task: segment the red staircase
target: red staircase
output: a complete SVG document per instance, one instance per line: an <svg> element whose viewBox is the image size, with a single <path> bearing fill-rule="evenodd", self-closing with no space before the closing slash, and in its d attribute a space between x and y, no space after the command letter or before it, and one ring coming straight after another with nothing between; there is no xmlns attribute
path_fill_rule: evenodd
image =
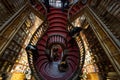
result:
<svg viewBox="0 0 120 80"><path fill-rule="evenodd" d="M39 74L40 74L41 78L45 80L66 80L72 77L75 73L79 65L79 49L76 43L73 47L70 42L69 44L69 40L71 40L71 38L72 37L68 36L67 25L67 12L62 12L61 9L56 8L52 8L51 6L50 11L50 13L48 13L47 18L49 25L49 27L45 35L39 40L37 45L39 56L37 60L36 62L35 60L35 65ZM64 53L68 55L67 60L69 66L69 70L65 72L61 72L58 70L58 66L59 62L53 61L54 62L50 62L47 55L50 54L50 51L49 52L49 53L46 53L47 48L49 50L51 50L49 48L51 47L48 47L55 44L59 44L64 48L63 51L66 49L68 50L68 53ZM75 41L73 42L77 43Z"/></svg>
<svg viewBox="0 0 120 80"><path fill-rule="evenodd" d="M45 10L43 6L41 5L43 4L38 3L34 5L35 8L44 15L45 14Z"/></svg>
<svg viewBox="0 0 120 80"><path fill-rule="evenodd" d="M32 66L31 65L32 70L36 76L36 80L41 80L39 79L48 80L67 80L71 79L71 80L79 73L78 70L80 67L80 53L79 48L77 42L73 39L71 44L71 41L72 37L69 34L67 28L67 22L68 24L67 17L67 10L64 12L61 11L61 9L57 8L50 7L50 11L47 15L48 24L49 26L46 32L39 40L37 44L38 55L34 61L29 61ZM62 47L63 53L62 51L63 56L62 57L65 55L67 55L68 69L66 72L62 72L58 70L58 66L61 60L55 61L51 61L50 57L51 53L51 47L56 44L60 45ZM36 4L35 7L36 8L43 14L45 14L45 11L42 5L38 4ZM76 12L79 7L75 7L71 10L74 10L69 14L73 16L76 13L72 12L75 11ZM28 56L31 56L31 54L28 54ZM28 60L33 58L28 57L30 58Z"/></svg>

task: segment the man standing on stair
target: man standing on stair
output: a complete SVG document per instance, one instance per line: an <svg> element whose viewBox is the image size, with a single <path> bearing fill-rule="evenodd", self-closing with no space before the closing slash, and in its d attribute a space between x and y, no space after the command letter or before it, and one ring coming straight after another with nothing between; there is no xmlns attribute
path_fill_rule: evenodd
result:
<svg viewBox="0 0 120 80"><path fill-rule="evenodd" d="M65 7L68 7L69 7L69 0L61 0L62 6L62 11L64 12ZM67 3L67 5L65 6L65 3Z"/></svg>

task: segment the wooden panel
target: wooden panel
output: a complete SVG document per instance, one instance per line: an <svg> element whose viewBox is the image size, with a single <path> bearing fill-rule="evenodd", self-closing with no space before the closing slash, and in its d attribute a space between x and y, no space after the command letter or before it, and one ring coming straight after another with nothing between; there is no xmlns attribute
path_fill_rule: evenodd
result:
<svg viewBox="0 0 120 80"><path fill-rule="evenodd" d="M120 73L119 69L120 71L120 66L119 68L120 64L120 60L117 59L120 59L120 50L118 46L117 47L117 43L116 45L114 40L113 42L113 39L109 36L104 27L106 27L104 25L92 11L92 10L89 9L91 8L86 8L85 15L87 19L87 20L91 26L95 33L95 34L100 42L106 53L109 58L109 59L112 63L116 70L116 72L117 70L120 75L119 71ZM115 54L117 55L114 55Z"/></svg>

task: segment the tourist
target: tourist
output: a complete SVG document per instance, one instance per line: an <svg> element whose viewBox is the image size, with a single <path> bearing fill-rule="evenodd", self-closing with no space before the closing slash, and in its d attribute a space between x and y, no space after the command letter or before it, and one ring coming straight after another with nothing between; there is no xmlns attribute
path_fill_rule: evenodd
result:
<svg viewBox="0 0 120 80"><path fill-rule="evenodd" d="M69 32L70 36L72 36L74 38L79 35L79 34L82 29L81 27L75 27Z"/></svg>

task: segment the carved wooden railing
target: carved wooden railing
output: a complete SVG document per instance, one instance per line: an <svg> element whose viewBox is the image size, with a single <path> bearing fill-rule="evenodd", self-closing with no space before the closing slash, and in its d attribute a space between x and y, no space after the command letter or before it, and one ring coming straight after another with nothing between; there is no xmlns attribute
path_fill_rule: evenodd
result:
<svg viewBox="0 0 120 80"><path fill-rule="evenodd" d="M33 53L31 52L27 52L28 60L31 71L33 76L34 76L35 80L40 80L40 75L35 71L37 71L35 67L34 68L33 59Z"/></svg>
<svg viewBox="0 0 120 80"><path fill-rule="evenodd" d="M81 0L79 0L76 4L72 5L68 12L68 31L73 30L71 29L75 27L72 23L73 19L74 20L82 14L81 10L84 8L83 5L82 3L81 5ZM85 58L85 48L83 40L80 34L78 37L79 38L75 38L79 48L80 52L80 64L76 73L76 74L71 78L76 79L80 76L82 75L82 69L84 64ZM74 13L70 12L75 9L75 7L77 7ZM82 6L82 7L81 8L81 6Z"/></svg>
<svg viewBox="0 0 120 80"><path fill-rule="evenodd" d="M47 22L43 22L34 33L32 36L32 37L29 43L33 45L37 45L36 44L38 41L46 31L48 27Z"/></svg>
<svg viewBox="0 0 120 80"><path fill-rule="evenodd" d="M56 34L56 35L49 36L48 40L47 41L47 46L49 47L51 44L56 43L57 43L63 46L64 47L66 47L66 40L63 36L59 35Z"/></svg>
<svg viewBox="0 0 120 80"><path fill-rule="evenodd" d="M77 41L80 50L80 56L82 57L80 58L80 68L78 72L80 73L80 75L82 75L82 72L81 72L84 64L84 61L85 61L85 54L86 52L85 52L85 46L84 46L84 42L82 38L81 35L78 36ZM80 73L81 72L81 73Z"/></svg>
<svg viewBox="0 0 120 80"><path fill-rule="evenodd" d="M45 20L43 22L34 33L32 36L31 40L30 40L29 44L36 45L36 44L38 41L38 40L42 38L42 37L45 33L47 31L48 25L46 18L47 18L47 11L45 7L41 1L36 0L36 1L39 5L43 6L43 7L45 11L44 17L41 19ZM37 71L34 65L33 60L33 53L31 52L27 52L28 60L30 68L31 68L32 74L35 78L36 80L40 80L41 78L41 77ZM36 5L33 5L33 8L34 8L33 10L34 11L34 9L37 11L38 13L38 10L36 9L34 7ZM41 17L43 15L42 13ZM41 13L40 12L40 14L41 14Z"/></svg>
<svg viewBox="0 0 120 80"><path fill-rule="evenodd" d="M33 45L37 45L36 44L39 39L40 38L41 38L46 31L48 27L47 18L47 10L44 4L39 0L32 0L34 1L34 5L29 4L29 7L32 9L30 10L34 12L34 14L36 14L41 20L42 18L43 22L34 33L32 36L32 37L29 43ZM42 7L44 11L44 14L34 7L37 5L38 5Z"/></svg>

